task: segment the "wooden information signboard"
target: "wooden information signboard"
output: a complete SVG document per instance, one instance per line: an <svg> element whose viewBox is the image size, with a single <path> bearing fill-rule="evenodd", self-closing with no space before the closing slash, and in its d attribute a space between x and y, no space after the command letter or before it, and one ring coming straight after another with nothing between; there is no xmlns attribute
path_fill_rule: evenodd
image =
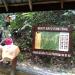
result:
<svg viewBox="0 0 75 75"><path fill-rule="evenodd" d="M70 51L71 45L71 28L69 27L58 27L43 25L39 25L37 26L33 26L33 30L32 28L33 32L33 41L32 46L33 44L32 53L34 54L39 55L43 55L58 56L67 57L71 57L71 49Z"/></svg>

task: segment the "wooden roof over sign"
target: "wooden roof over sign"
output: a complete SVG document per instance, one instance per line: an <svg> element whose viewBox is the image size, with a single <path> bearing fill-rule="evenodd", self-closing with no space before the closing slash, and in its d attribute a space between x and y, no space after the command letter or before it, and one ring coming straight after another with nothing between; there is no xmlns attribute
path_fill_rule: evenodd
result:
<svg viewBox="0 0 75 75"><path fill-rule="evenodd" d="M0 0L0 12L20 12L31 11L35 11L48 10L52 10L55 9L53 10L58 9L65 9L74 8L75 6L75 0Z"/></svg>

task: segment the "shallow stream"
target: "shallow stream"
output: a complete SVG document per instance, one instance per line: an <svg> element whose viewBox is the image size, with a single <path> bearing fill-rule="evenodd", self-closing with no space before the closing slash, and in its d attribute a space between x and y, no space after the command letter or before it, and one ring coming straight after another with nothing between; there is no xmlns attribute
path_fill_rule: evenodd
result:
<svg viewBox="0 0 75 75"><path fill-rule="evenodd" d="M45 67L40 67L35 65L25 64L17 64L16 71L16 75L75 75L75 68L70 69L66 70L68 69L62 69L61 67L61 69L57 67L58 68L54 67L49 68ZM10 75L11 68L9 67L0 67L0 75Z"/></svg>

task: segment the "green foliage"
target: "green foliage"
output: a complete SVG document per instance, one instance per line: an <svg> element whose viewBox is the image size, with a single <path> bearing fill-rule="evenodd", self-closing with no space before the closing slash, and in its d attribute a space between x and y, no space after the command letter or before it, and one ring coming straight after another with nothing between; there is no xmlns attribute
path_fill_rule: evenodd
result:
<svg viewBox="0 0 75 75"><path fill-rule="evenodd" d="M54 11L44 11L34 12L20 13L16 13L15 16L16 14L16 19L11 22L11 28L14 29L12 28L18 29L22 27L27 23L31 25L32 27L32 25L43 24L47 24L61 26L59 25L64 26L66 26L70 24L75 24L75 20L74 22L75 18L75 14L71 11L73 10L59 10L61 11L56 10Z"/></svg>
<svg viewBox="0 0 75 75"><path fill-rule="evenodd" d="M72 33L72 50L75 50L75 31L73 32Z"/></svg>
<svg viewBox="0 0 75 75"><path fill-rule="evenodd" d="M16 15L16 19L11 22L11 26L12 30L15 29L21 29L26 23L30 24L32 22L33 14L34 13L29 12L27 13L16 13L15 17Z"/></svg>
<svg viewBox="0 0 75 75"><path fill-rule="evenodd" d="M0 27L4 26L4 15L2 14L0 14Z"/></svg>
<svg viewBox="0 0 75 75"><path fill-rule="evenodd" d="M22 62L25 58L25 53L21 53L21 51L17 58L19 62Z"/></svg>
<svg viewBox="0 0 75 75"><path fill-rule="evenodd" d="M46 24L51 25L62 26L66 26L70 25L75 26L75 13L74 15L73 10L58 10L60 11L56 10L54 11L44 11L34 12L20 13L16 13L15 16L16 14L16 19L11 22L11 31L14 31L14 29L17 29L18 34L20 32L21 32L21 36L19 36L15 39L15 43L16 41L17 43L21 48L22 50L26 48L31 48L32 46L32 38L31 33L32 35L32 30L31 30L33 25L44 24L42 25ZM75 39L74 35L75 37L75 34L73 34L73 45L74 43L73 47L75 50L74 46L75 48L75 42L74 44ZM25 28L28 27L27 29Z"/></svg>

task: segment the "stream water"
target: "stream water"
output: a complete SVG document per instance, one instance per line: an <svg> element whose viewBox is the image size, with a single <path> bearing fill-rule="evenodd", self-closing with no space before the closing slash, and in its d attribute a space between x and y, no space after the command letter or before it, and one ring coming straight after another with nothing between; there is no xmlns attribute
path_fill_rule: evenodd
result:
<svg viewBox="0 0 75 75"><path fill-rule="evenodd" d="M21 70L29 74L30 75L75 75L75 68L69 69L64 69L60 68L62 69L53 67L49 68L45 67L41 67L34 65L20 64L22 65L17 66L17 70Z"/></svg>
<svg viewBox="0 0 75 75"><path fill-rule="evenodd" d="M16 69L16 75L75 75L75 68L70 69L66 70L68 69L62 69L61 67L61 69L57 67L58 68L54 67L50 67L50 68L45 67L41 67L41 65L39 66L29 64L25 64L21 63L23 64L18 63ZM10 75L10 68L9 71L7 67L6 69L4 68L0 68L0 75Z"/></svg>

